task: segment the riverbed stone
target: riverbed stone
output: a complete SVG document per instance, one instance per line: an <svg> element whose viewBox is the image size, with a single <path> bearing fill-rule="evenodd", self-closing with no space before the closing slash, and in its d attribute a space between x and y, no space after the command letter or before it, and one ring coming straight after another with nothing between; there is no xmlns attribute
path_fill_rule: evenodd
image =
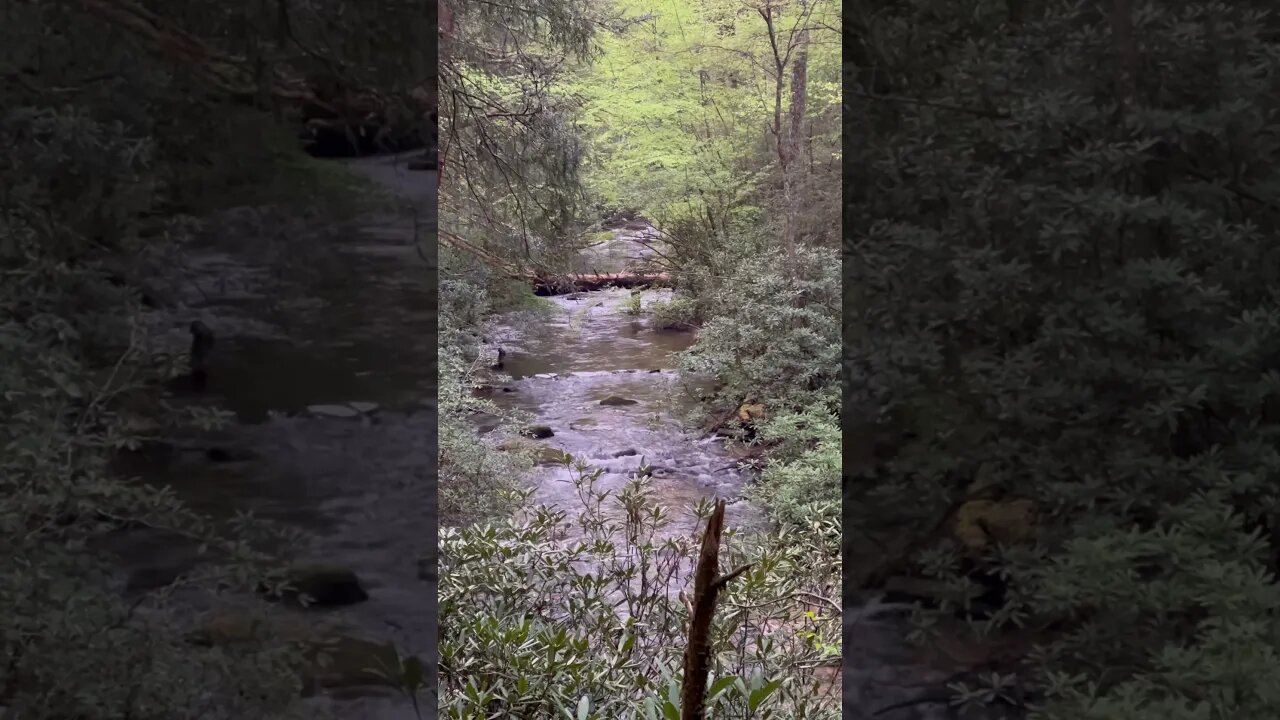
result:
<svg viewBox="0 0 1280 720"><path fill-rule="evenodd" d="M286 642L296 642L308 640L315 631L313 625L301 617L289 615L259 613L246 610L225 609L212 612L203 619L199 626L185 636L189 643L206 647L219 647L271 640L282 640Z"/></svg>
<svg viewBox="0 0 1280 720"><path fill-rule="evenodd" d="M277 592L264 584L260 589L267 598L274 601L283 601L291 604L322 608L346 606L366 601L369 597L356 573L346 568L319 565L295 568L287 574L285 586Z"/></svg>
<svg viewBox="0 0 1280 720"><path fill-rule="evenodd" d="M330 627L321 627L300 617L279 614L265 615L244 611L225 610L212 613L187 638L188 642L205 647L223 647L264 643L298 643L303 649L302 657L303 695L310 695L321 689L331 689L388 685L387 673L393 677L411 656L401 656L393 644L347 634Z"/></svg>
<svg viewBox="0 0 1280 720"><path fill-rule="evenodd" d="M606 406L628 406L638 404L638 401L614 395L601 400L599 404Z"/></svg>
<svg viewBox="0 0 1280 720"><path fill-rule="evenodd" d="M536 439L546 439L554 436L555 434L552 428L546 425L531 425L524 429L522 433L526 436Z"/></svg>
<svg viewBox="0 0 1280 720"><path fill-rule="evenodd" d="M329 404L320 404L308 406L308 412L315 415L339 418L351 418L358 417L362 412L349 405Z"/></svg>
<svg viewBox="0 0 1280 720"><path fill-rule="evenodd" d="M402 666L407 657L402 657L393 644L347 635L334 635L317 639L308 645L306 654L307 664L304 674L304 692L318 688L333 689L368 686L393 686Z"/></svg>
<svg viewBox="0 0 1280 720"><path fill-rule="evenodd" d="M612 457L617 458L626 457L638 455L638 451L633 448L629 448L614 453Z"/></svg>
<svg viewBox="0 0 1280 720"><path fill-rule="evenodd" d="M559 465L565 463L567 456L565 452L561 449L549 446L543 446L538 449L537 455L539 464L544 465Z"/></svg>
<svg viewBox="0 0 1280 720"><path fill-rule="evenodd" d="M570 429L579 430L585 428L592 427L598 424L597 420L593 418L580 418L570 422Z"/></svg>

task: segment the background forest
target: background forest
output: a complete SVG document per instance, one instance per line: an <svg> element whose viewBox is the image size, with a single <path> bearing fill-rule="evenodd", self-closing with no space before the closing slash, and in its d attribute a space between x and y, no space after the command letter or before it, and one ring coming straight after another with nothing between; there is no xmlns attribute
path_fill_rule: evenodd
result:
<svg viewBox="0 0 1280 720"><path fill-rule="evenodd" d="M850 90L846 145L846 378L850 418L866 425L848 438L849 456L861 466L846 484L847 536L891 540L885 562L851 564L851 581L864 591L883 587L891 575L927 579L920 635L937 635L940 616L968 618L967 646L987 650L953 678L952 692L998 716L1107 720L1154 718L1270 718L1280 713L1277 671L1277 407L1280 316L1277 307L1277 104L1280 22L1268 3L1011 1L964 3L926 2L849 3L845 49Z"/></svg>

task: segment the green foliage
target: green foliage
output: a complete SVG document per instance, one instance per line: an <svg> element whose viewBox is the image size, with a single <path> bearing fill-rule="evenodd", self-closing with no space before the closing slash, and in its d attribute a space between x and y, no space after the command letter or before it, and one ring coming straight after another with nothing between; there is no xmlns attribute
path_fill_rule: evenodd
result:
<svg viewBox="0 0 1280 720"><path fill-rule="evenodd" d="M855 110L868 121L853 127L849 208L851 317L846 368L853 403L895 450L852 487L860 530L881 530L904 521L921 534L964 497L1030 500L1038 510L1033 543L966 549L941 532L903 560L908 569L955 580L979 571L1001 578L1008 590L989 620L975 621L975 643L986 631L1051 628L1036 652L998 668L1009 685L1002 695L1046 718L1265 718L1279 714L1274 663L1280 629L1276 616L1277 438L1278 279L1276 133L1277 18L1254 3L1133 3L1139 82L1129 103L1110 71L1116 63L1111 19L1075 3L1047 2L1012 23L994 3L977 12L944 3L922 3L861 17L855 74L877 96Z"/></svg>
<svg viewBox="0 0 1280 720"><path fill-rule="evenodd" d="M685 295L677 295L667 300L653 303L649 306L649 312L653 319L655 326L665 329L683 330L693 328L698 318L698 310L695 300Z"/></svg>
<svg viewBox="0 0 1280 720"><path fill-rule="evenodd" d="M542 0L510 7L472 0L451 3L454 30L441 50L440 143L447 165L440 189L442 231L508 258L519 258L527 264L564 261L560 249L580 234L583 199L577 176L584 152L574 120L575 102L551 90L566 59L589 59L594 25L591 5L583 0Z"/></svg>
<svg viewBox="0 0 1280 720"><path fill-rule="evenodd" d="M566 466L577 469L575 482L583 507L572 522L563 511L535 507L524 521L511 520L442 533L440 598L442 717L458 719L496 714L528 718L580 717L620 719L672 717L678 707L680 667L688 612L679 595L699 544L697 537L664 537L671 511L654 503L647 479L638 476L616 492L597 488L599 473L565 458ZM839 691L821 681L813 666L838 661L837 620L833 612L837 573L811 571L814 565L838 564L838 528L828 524L802 541L785 532L752 543L730 532L721 556L726 567L753 561L753 569L727 585L713 634L713 677L708 711L716 718L836 718ZM694 511L704 518L711 508L705 502Z"/></svg>
<svg viewBox="0 0 1280 720"><path fill-rule="evenodd" d="M623 303L620 310L627 315L639 315L643 312L642 301L643 291L633 291Z"/></svg>
<svg viewBox="0 0 1280 720"><path fill-rule="evenodd" d="M520 419L513 416L496 431L483 438L478 435L473 418L478 412L506 417L504 412L491 402L474 396L472 390L480 381L479 374L484 366L478 362L478 344L476 337L489 318L491 311L488 288L469 279L476 277L490 279L483 269L457 256L446 254L442 266L446 277L440 281L439 300L440 337L439 341L438 428L439 500L443 523L451 524L508 513L516 506L511 494L517 487L517 482L532 464L529 453L497 449L493 437L508 439L515 434Z"/></svg>
<svg viewBox="0 0 1280 720"><path fill-rule="evenodd" d="M755 8L723 0L669 0L659 3L618 0L610 31L598 34L599 57L591 66L583 66L564 90L582 102L581 121L592 142L585 180L602 205L633 207L656 222L675 246L678 264L706 260L712 252L747 235L770 234L776 244L779 214L767 212L779 203L773 141L770 131L775 100L781 113L789 112L790 94L774 98L775 62L762 18ZM839 49L833 33L840 21L836 2L811 2L809 19L801 23L798 4L775 4L782 43L800 26L813 27L819 38L809 47L807 95L808 144L813 155L807 169L815 181L807 191L806 212L819 224L831 218L813 237L834 240L835 179L838 169Z"/></svg>
<svg viewBox="0 0 1280 720"><path fill-rule="evenodd" d="M807 528L816 523L832 523L838 526L841 518L840 476L842 461L841 445L842 435L837 417L816 407L805 412L779 415L760 427L760 441L771 448L768 461L753 491L781 522L794 527Z"/></svg>
<svg viewBox="0 0 1280 720"><path fill-rule="evenodd" d="M734 407L747 400L762 403L775 414L814 406L834 413L839 407L838 380L840 356L839 302L841 289L835 252L808 248L798 251L789 276L781 269L786 267L780 250L743 260L732 269L723 283L702 299L709 319L701 328L696 344L680 359L683 370L716 378L721 386L710 402L721 407Z"/></svg>

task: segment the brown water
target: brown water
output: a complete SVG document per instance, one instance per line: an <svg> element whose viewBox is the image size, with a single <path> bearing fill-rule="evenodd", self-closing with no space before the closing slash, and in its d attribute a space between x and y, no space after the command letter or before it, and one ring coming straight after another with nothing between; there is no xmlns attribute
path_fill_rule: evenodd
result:
<svg viewBox="0 0 1280 720"><path fill-rule="evenodd" d="M300 531L305 540L296 560L348 568L357 573L370 597L366 602L339 609L305 611L306 621L335 627L342 635L395 644L401 652L432 659L436 634L435 583L419 579L419 559L435 557L436 537L436 310L433 172L408 172L394 157L352 161L353 166L414 205L408 210L371 215L349 228L319 227L315 222L287 223L283 230L248 212L229 216L181 253L185 272L168 290L181 309L152 319L172 336L175 354L183 350L187 323L198 316L218 337L210 359L208 392L193 401L233 411L237 421L224 431L185 439L183 444L226 449L234 461L213 463L199 450L134 460L127 469L151 481L172 486L190 503L218 518L248 511ZM315 712L372 720L406 720L417 717L407 699L373 687L321 695L308 701ZM133 532L114 539L129 572L173 573L193 566L195 549L151 533ZM352 402L377 404L351 417L335 417L308 407Z"/></svg>

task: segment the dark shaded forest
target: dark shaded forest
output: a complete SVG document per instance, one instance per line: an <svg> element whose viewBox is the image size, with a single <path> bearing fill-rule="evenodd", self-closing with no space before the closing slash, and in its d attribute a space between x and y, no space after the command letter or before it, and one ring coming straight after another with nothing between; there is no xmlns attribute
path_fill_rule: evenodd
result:
<svg viewBox="0 0 1280 720"><path fill-rule="evenodd" d="M305 407L341 392L329 368L329 333L309 326L310 319L341 316L341 305L303 290L336 266L357 272L373 263L336 262L352 218L375 211L399 217L408 211L372 185L359 166L316 158L427 148L433 141L435 4L292 2L195 3L72 0L0 3L0 458L0 715L7 718L321 717L327 709L301 701L344 685L379 684L418 693L424 678L420 660L400 657L383 633L351 638L295 605L346 606L377 597L350 568L291 569L303 538L325 545L317 507L328 468L340 465L315 439L290 445L291 428L360 441L359 424L328 424ZM268 502L250 496L259 487L282 498L272 519ZM424 310L432 312L433 288L420 294ZM417 511L429 522L433 508L424 500ZM384 668L392 680L369 675L368 667ZM375 566L358 568L366 584ZM419 361L433 376L429 352Z"/></svg>
<svg viewBox="0 0 1280 720"><path fill-rule="evenodd" d="M846 460L845 499L850 596L889 604L916 603L916 639L951 649L932 686L879 717L921 717L1136 718L1265 718L1277 715L1276 459L1278 342L1276 126L1280 20L1267 3L1143 2L1031 2L854 2L846 14L845 303ZM845 699L856 718L876 713L872 691L862 684ZM851 664L860 653L857 628L847 627L845 653Z"/></svg>

